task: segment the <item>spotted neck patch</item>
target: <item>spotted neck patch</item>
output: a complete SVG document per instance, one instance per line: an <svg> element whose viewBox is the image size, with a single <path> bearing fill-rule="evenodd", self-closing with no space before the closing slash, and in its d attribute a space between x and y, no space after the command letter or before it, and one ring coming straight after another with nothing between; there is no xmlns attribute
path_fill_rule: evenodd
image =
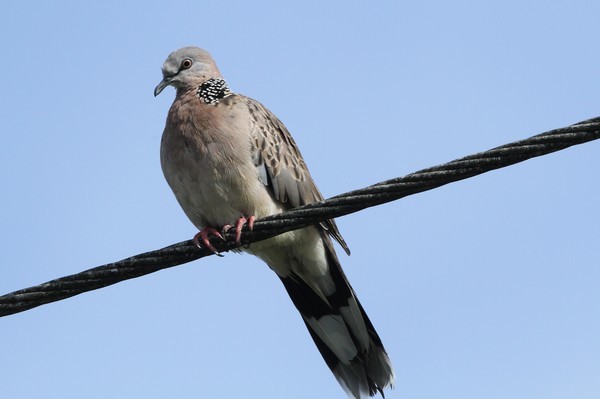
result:
<svg viewBox="0 0 600 399"><path fill-rule="evenodd" d="M219 79L211 78L206 81L200 85L197 91L197 94L200 100L208 104L217 104L219 101L221 99L231 92L226 83L224 79Z"/></svg>

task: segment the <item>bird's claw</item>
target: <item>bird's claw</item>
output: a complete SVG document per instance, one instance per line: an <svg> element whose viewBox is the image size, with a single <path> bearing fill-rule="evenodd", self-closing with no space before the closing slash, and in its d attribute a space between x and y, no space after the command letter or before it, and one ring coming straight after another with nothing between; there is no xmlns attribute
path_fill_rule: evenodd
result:
<svg viewBox="0 0 600 399"><path fill-rule="evenodd" d="M205 227L193 237L193 243L199 248L205 248L211 251L216 255L222 257L223 255L217 251L215 247L209 242L209 235L215 236L225 241L223 235L233 227L232 225L224 225L220 231L212 227ZM253 230L255 220L256 220L255 216L250 216L247 218L242 216L237 221L235 225L235 241L238 246L241 246L241 235L243 226L247 224L250 231Z"/></svg>
<svg viewBox="0 0 600 399"><path fill-rule="evenodd" d="M210 227L205 227L193 237L193 243L199 248L206 248L211 251L218 256L223 257L223 255L210 243L209 239L209 235L211 234L223 240L225 240L220 232L214 228Z"/></svg>
<svg viewBox="0 0 600 399"><path fill-rule="evenodd" d="M243 226L247 224L250 231L254 230L253 229L255 220L256 220L255 216L249 216L248 218L241 216L237 221L235 225L235 241L238 246L241 246L241 235ZM230 230L234 226L230 225L226 225L222 228L224 233Z"/></svg>

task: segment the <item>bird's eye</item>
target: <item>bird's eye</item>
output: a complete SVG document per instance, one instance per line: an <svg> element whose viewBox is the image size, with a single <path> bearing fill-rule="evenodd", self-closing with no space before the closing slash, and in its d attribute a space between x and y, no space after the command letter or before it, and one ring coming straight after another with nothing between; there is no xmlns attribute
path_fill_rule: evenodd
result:
<svg viewBox="0 0 600 399"><path fill-rule="evenodd" d="M189 59L184 59L181 64L181 69L189 69L192 65L192 60L188 58Z"/></svg>

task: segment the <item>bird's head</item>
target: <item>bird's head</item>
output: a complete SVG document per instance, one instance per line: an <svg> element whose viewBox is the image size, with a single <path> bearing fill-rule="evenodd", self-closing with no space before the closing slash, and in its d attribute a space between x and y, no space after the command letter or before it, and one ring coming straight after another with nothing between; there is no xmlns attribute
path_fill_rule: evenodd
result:
<svg viewBox="0 0 600 399"><path fill-rule="evenodd" d="M154 96L156 96L162 92L164 88L170 85L178 89L190 87L191 88L196 88L208 79L222 77L214 61L208 52L202 49L195 47L184 47L170 54L162 67L163 80L155 87Z"/></svg>

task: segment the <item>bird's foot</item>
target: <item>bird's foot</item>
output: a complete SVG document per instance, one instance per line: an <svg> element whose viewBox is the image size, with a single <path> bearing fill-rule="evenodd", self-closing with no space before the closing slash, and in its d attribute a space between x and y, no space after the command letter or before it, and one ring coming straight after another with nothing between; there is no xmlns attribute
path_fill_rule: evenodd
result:
<svg viewBox="0 0 600 399"><path fill-rule="evenodd" d="M250 231L254 230L253 229L254 223L256 219L255 216L249 216L248 218L241 216L237 221L235 225L235 241L238 246L241 246L241 234L243 226L247 224ZM227 225L223 227L223 231L226 232L232 228L232 225Z"/></svg>
<svg viewBox="0 0 600 399"><path fill-rule="evenodd" d="M210 234L224 240L223 236L221 234L217 229L210 227L205 227L193 237L193 241L196 246L200 248L204 247L208 249L218 256L222 256L210 242L209 237Z"/></svg>

